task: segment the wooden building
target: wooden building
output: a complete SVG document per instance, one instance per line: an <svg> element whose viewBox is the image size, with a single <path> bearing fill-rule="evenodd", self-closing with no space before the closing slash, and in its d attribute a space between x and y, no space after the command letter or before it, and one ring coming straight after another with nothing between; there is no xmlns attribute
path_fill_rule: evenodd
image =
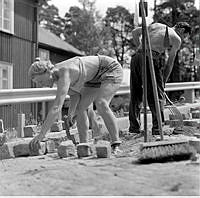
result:
<svg viewBox="0 0 200 198"><path fill-rule="evenodd" d="M35 58L38 53L43 58L50 58L53 63L59 62L59 61L70 58L77 55L83 55L80 51L60 39L51 33L45 30L38 27L38 23L37 19L38 17L37 8L38 4L38 0L0 0L0 89L8 89L27 88L34 87L27 75L29 67ZM22 104L18 105L8 105L0 106L0 119L3 119L5 127L16 127L17 119L17 114L22 112L28 114L35 111L35 105L31 104ZM39 51L37 50L39 45Z"/></svg>

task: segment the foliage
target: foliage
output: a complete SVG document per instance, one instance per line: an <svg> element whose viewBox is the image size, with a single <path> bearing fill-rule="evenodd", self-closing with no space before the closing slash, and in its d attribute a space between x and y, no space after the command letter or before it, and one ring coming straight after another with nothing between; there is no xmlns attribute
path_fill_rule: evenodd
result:
<svg viewBox="0 0 200 198"><path fill-rule="evenodd" d="M91 55L97 53L100 45L100 30L98 26L96 25L98 17L98 13L95 12L95 6L94 8L95 1L92 2L88 0L79 0L79 1L82 5L82 9L76 6L70 7L69 11L65 15L65 23L64 32L65 40L70 43L77 48L83 51L88 55Z"/></svg>
<svg viewBox="0 0 200 198"><path fill-rule="evenodd" d="M131 32L133 28L133 15L127 10L123 7L119 6L115 8L110 8L107 10L107 14L105 18L102 18L96 10L95 7L95 1L87 0L79 0L81 7L75 6L70 7L69 11L65 14L64 18L61 18L58 13L58 9L53 5L49 5L49 0L40 0L39 8L39 21L41 25L52 32L58 36L63 38L69 43L80 50L85 52L86 55L93 55L97 53L107 55L112 57L116 56L118 60L122 65L127 62L127 57L130 59L129 53L131 53L131 44L130 40L131 36Z"/></svg>
<svg viewBox="0 0 200 198"><path fill-rule="evenodd" d="M108 8L106 13L106 17L104 18L105 26L107 29L107 31L110 35L109 40L110 38L111 42L115 55L116 56L118 61L123 65L124 65L125 61L125 54L130 51L130 47L131 31L133 30L134 26L134 22L133 20L134 16L125 8L121 6L117 6L116 8Z"/></svg>
<svg viewBox="0 0 200 198"><path fill-rule="evenodd" d="M51 0L39 0L39 16L38 18L40 26L44 27L44 28L49 30L56 35L60 37L63 32L64 26L64 20L63 18L59 16L58 9L57 7L53 5L49 5L48 2Z"/></svg>
<svg viewBox="0 0 200 198"><path fill-rule="evenodd" d="M161 4L156 6L155 12L153 18L154 18L154 22L159 22L170 25L170 26L174 26L177 22L181 21L185 21L189 23L193 29L192 34L190 38L193 42L194 43L196 43L196 38L197 36L200 32L200 10L196 10L198 9L194 6L194 0L166 0L165 2Z"/></svg>

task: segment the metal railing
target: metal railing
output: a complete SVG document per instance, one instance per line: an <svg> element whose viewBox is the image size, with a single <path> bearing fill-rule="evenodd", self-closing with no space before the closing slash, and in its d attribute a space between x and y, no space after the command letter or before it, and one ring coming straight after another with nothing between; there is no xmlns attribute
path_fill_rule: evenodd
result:
<svg viewBox="0 0 200 198"><path fill-rule="evenodd" d="M51 101L55 99L56 93L56 88L27 88L23 89L12 89L0 90L0 105L14 104L25 103L31 103L40 102ZM173 91L184 90L188 90L192 91L196 89L200 89L200 83L199 81L197 82L191 82L171 83L167 83L165 89L165 91ZM122 85L118 91L117 91L116 95L121 95L128 94L130 93L130 89L129 85ZM69 99L69 96L67 94L66 99Z"/></svg>
<svg viewBox="0 0 200 198"><path fill-rule="evenodd" d="M29 113L30 111L33 115L34 120L38 121L39 116L43 120L47 112L46 110L49 108L48 104L45 102L50 102L54 100L56 95L56 88L26 88L22 89L12 89L0 90L0 119L5 120L5 125L9 128L17 126L17 115L21 113L25 113L29 117ZM172 91L185 90L185 94L187 92L187 96L191 102L194 95L195 88L200 90L200 82L186 82L182 83L167 83L164 91ZM117 92L116 95L125 95L130 93L130 89L129 85L122 85ZM68 102L69 97L67 94L66 98L66 102Z"/></svg>

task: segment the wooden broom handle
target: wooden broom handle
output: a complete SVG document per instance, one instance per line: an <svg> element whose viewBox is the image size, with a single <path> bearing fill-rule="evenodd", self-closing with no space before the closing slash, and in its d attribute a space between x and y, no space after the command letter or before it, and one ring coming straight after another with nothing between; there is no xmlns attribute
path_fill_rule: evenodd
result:
<svg viewBox="0 0 200 198"><path fill-rule="evenodd" d="M145 29L146 38L147 46L147 53L149 60L149 66L151 77L152 82L153 92L155 103L157 117L161 140L163 140L163 136L162 123L160 107L158 96L157 86L155 74L153 63L153 59L151 49L149 34L146 23L145 15L144 6L143 0L140 0L141 4L141 13L143 21L143 26Z"/></svg>

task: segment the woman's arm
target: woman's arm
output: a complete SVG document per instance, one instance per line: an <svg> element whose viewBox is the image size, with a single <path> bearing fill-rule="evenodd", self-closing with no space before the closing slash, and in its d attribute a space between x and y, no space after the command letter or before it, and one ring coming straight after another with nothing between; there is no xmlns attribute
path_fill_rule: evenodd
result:
<svg viewBox="0 0 200 198"><path fill-rule="evenodd" d="M69 72L70 71L66 70L61 74L57 83L57 92L56 97L54 101L53 105L49 111L47 116L46 119L43 124L40 132L30 143L30 148L33 150L38 149L39 145L36 143L38 143L44 138L46 134L49 130L53 122L55 121L62 109L63 104L69 89L70 83L70 77Z"/></svg>

